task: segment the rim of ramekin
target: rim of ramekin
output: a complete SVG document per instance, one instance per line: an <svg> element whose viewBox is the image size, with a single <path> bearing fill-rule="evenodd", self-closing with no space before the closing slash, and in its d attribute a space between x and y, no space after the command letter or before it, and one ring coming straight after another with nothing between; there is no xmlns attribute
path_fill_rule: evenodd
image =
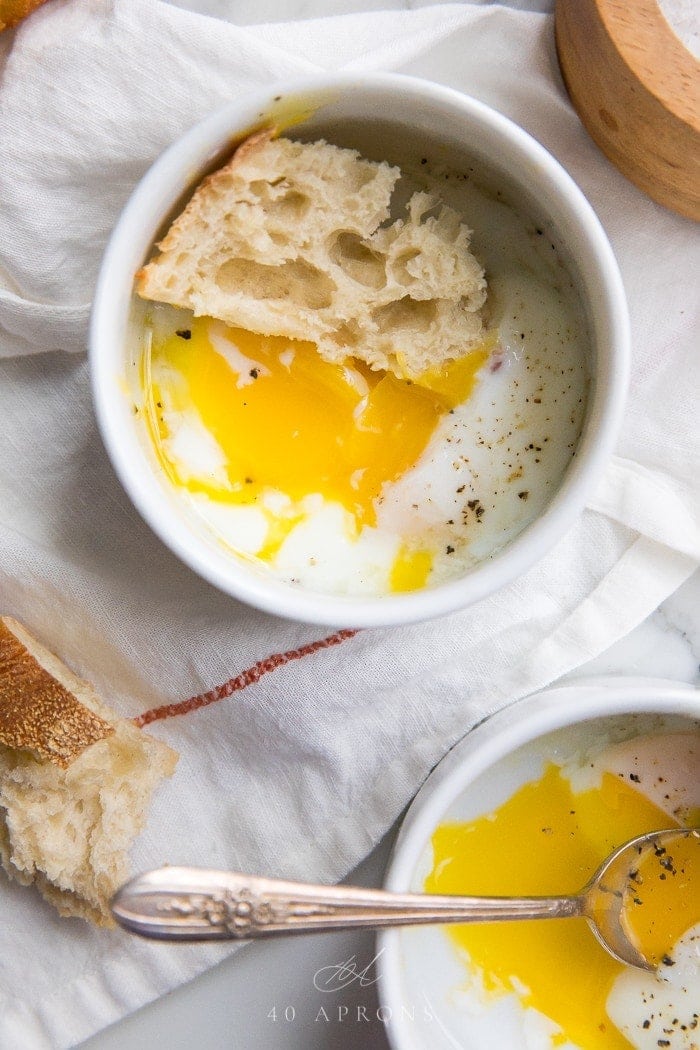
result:
<svg viewBox="0 0 700 1050"><path fill-rule="evenodd" d="M689 684L647 677L598 676L586 677L534 693L492 714L467 733L435 767L414 798L403 820L384 876L384 888L396 892L409 892L418 861L433 832L453 804L484 773L524 746L552 732L593 720L640 714L678 715L700 723L700 690ZM377 973L379 998L384 1010L386 1032L393 1050L420 1050L409 1017L401 1010L404 967L399 930L382 930L377 935Z"/></svg>
<svg viewBox="0 0 700 1050"><path fill-rule="evenodd" d="M482 102L453 89L400 73L320 75L279 82L235 100L198 123L164 151L138 184L122 212L105 251L95 291L90 324L89 351L93 397L99 429L117 475L138 511L156 534L185 564L220 590L266 612L302 622L349 627L391 626L427 620L465 608L518 578L550 550L578 518L603 471L621 426L629 371L629 319L621 276L610 243L590 203L562 165L524 129ZM459 577L436 586L402 594L366 597L321 593L263 576L234 557L223 558L179 516L174 515L159 481L144 457L134 459L126 428L135 426L115 404L120 365L126 358L126 347L115 345L115 334L131 300L133 276L120 262L127 245L146 221L162 220L167 209L158 209L158 201L171 199L175 185L181 187L182 158L201 157L200 167L241 128L240 112L265 107L276 95L319 95L353 89L394 91L448 108L485 125L505 142L563 202L570 218L585 238L598 273L596 315L609 340L610 351L598 360L583 433L571 465L547 508L521 534L490 558Z"/></svg>

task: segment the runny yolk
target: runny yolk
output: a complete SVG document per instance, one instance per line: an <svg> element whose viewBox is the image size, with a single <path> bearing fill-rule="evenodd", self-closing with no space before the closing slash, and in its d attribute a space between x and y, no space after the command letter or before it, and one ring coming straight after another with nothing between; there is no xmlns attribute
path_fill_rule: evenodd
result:
<svg viewBox="0 0 700 1050"><path fill-rule="evenodd" d="M487 895L558 895L578 892L606 857L623 842L645 832L675 825L675 821L628 783L609 773L604 773L600 786L575 795L559 767L549 764L540 780L526 784L496 811L470 823L453 823L440 826L433 835L434 866L424 885L427 892ZM631 1046L606 1013L606 1001L615 978L626 968L600 946L583 918L532 922L491 923L449 927L449 935L468 955L472 966L482 973L485 990L495 995L515 993L526 1007L533 1007L560 1026L561 1032L553 1037L553 1046L569 1041L586 1050L622 1050ZM651 909L656 916L663 952L694 923L679 907L679 883Z"/></svg>
<svg viewBox="0 0 700 1050"><path fill-rule="evenodd" d="M656 966L674 965L673 948L684 933L700 922L700 835L691 835L665 847L660 843L642 853L632 872L622 917L623 925L629 937Z"/></svg>
<svg viewBox="0 0 700 1050"><path fill-rule="evenodd" d="M378 500L386 483L397 480L418 461L442 415L468 398L493 345L493 339L441 369L412 381L399 379L390 372L374 371L351 357L341 365L324 362L311 342L261 336L205 318L193 318L184 336L175 332L153 339L145 372L147 406L153 440L167 473L176 485L226 504L254 504L270 489L282 493L297 505L304 497L318 493L348 510L354 530L376 524ZM193 411L222 451L225 464L225 480L206 473L185 476L167 447L174 429L173 415ZM433 561L429 551L402 545L391 573L391 589L406 590L424 585ZM257 556L270 561L300 517L291 513L273 522L267 542Z"/></svg>

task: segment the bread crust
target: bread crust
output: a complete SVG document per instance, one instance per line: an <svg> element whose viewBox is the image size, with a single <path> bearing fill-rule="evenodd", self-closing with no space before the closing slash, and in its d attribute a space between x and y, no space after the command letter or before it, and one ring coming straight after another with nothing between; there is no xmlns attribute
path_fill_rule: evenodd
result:
<svg viewBox="0 0 700 1050"><path fill-rule="evenodd" d="M65 768L86 748L114 732L112 725L80 702L75 695L41 664L28 648L29 637L18 622L7 616L0 619L0 743L10 748L31 750L39 757ZM34 652L42 651L45 664L50 662L50 654L34 642Z"/></svg>
<svg viewBox="0 0 700 1050"><path fill-rule="evenodd" d="M129 877L128 848L145 823L151 796L160 779L172 775L177 759L175 752L125 719L116 717L91 688L11 617L0 617L0 862L10 879L25 885L33 884L61 915L81 917L100 925L113 926L109 903L118 886Z"/></svg>
<svg viewBox="0 0 700 1050"><path fill-rule="evenodd" d="M0 32L13 27L46 2L46 0L0 0Z"/></svg>

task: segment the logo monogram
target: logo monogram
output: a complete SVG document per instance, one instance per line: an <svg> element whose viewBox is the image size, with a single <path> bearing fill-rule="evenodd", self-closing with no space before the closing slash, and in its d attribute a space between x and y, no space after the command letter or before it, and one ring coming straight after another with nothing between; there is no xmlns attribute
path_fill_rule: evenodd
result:
<svg viewBox="0 0 700 1050"><path fill-rule="evenodd" d="M347 960L338 964L325 966L316 971L313 978L314 987L320 992L334 992L344 989L357 982L363 988L374 985L377 981L378 977L370 972L381 955L384 948L361 970L354 954Z"/></svg>

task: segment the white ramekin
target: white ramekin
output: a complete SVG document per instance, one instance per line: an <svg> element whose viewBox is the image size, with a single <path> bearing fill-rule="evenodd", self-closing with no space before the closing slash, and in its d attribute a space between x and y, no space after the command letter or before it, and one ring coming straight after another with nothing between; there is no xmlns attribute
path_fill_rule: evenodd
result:
<svg viewBox="0 0 700 1050"><path fill-rule="evenodd" d="M618 267L603 229L583 194L558 162L522 129L485 105L458 92L427 81L391 74L329 75L276 84L236 100L198 124L166 150L135 189L114 230L105 253L95 293L90 330L90 359L95 408L102 436L118 476L138 510L162 540L197 573L230 595L273 614L308 622L348 626L390 625L425 620L466 606L517 578L556 543L582 510L613 446L623 411L628 372L629 328L625 297ZM230 153L231 143L285 103L310 113L301 130L362 150L363 142L393 141L415 154L428 140L445 155L466 152L505 184L531 217L551 231L574 279L587 313L592 342L592 388L583 432L574 459L546 511L505 548L460 578L415 592L379 597L357 597L321 594L280 582L231 556L189 521L146 452L126 384L127 341L134 277L170 216L207 170Z"/></svg>
<svg viewBox="0 0 700 1050"><path fill-rule="evenodd" d="M573 732L616 732L628 736L662 727L667 719L678 719L678 726L700 729L700 691L689 685L647 678L600 677L577 681L534 694L489 717L466 735L433 770L413 801L402 824L385 877L385 888L398 892L421 891L432 833L464 806L489 811L489 790L500 791L511 781L525 748L536 746L539 759L555 760L560 747L571 747ZM393 1050L477 1050L493 1046L515 1048L501 1027L509 1021L508 1013L480 1022L465 1010L460 993L466 979L462 961L442 936L439 927L417 927L383 931L378 936L377 968L379 992L387 1034Z"/></svg>

